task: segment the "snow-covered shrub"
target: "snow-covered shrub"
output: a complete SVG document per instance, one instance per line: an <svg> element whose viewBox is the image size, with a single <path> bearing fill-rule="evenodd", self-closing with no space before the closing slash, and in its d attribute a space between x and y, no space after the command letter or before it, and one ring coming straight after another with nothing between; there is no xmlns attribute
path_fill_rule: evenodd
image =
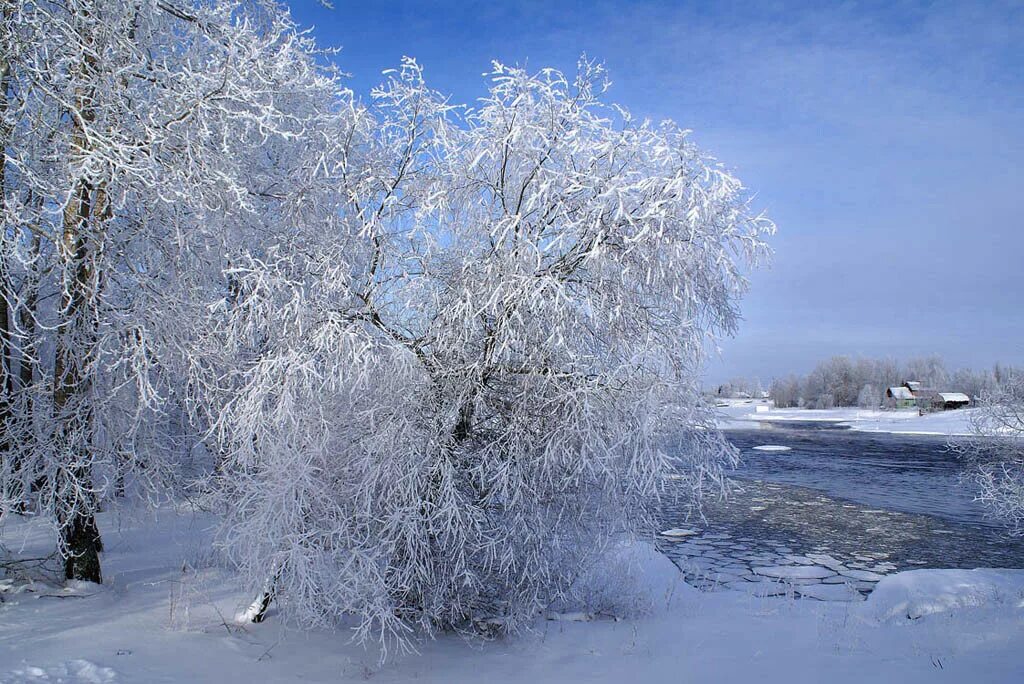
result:
<svg viewBox="0 0 1024 684"><path fill-rule="evenodd" d="M333 624L346 615L357 615L359 636L384 639L448 628L516 629L549 605L571 603L588 564L612 539L651 534L656 501L674 491L694 501L705 491L717 491L733 452L714 429L713 416L699 396L698 375L708 337L735 329L743 268L762 257L771 223L748 210L743 187L674 125L639 122L604 100L604 73L585 61L574 79L550 69L535 73L495 64L488 94L474 109L457 109L425 85L419 65L406 59L340 136L338 208L313 222L296 222L296 238L254 248L229 269L235 295L213 306L196 383L217 394L214 428L221 452L220 483L228 513L220 544L258 591L265 586L286 613L307 623Z"/></svg>
<svg viewBox="0 0 1024 684"><path fill-rule="evenodd" d="M955 440L951 445L969 464L967 480L979 490L979 498L997 518L1005 522L1011 534L1018 535L1024 534L1024 371L1011 369L1002 373L996 388L983 394L977 411L972 419L973 436Z"/></svg>

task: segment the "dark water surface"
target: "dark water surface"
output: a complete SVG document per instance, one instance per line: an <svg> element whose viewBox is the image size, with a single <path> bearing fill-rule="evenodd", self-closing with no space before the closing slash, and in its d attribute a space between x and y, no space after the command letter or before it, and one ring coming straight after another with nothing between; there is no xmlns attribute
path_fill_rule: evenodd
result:
<svg viewBox="0 0 1024 684"><path fill-rule="evenodd" d="M741 452L742 462L734 477L802 486L855 503L908 513L919 513L965 524L998 527L998 523L987 517L984 507L974 500L975 490L961 482L962 465L948 449L947 438L939 436L912 436L870 433L824 426L781 426L768 424L762 429L726 432L727 437ZM791 451L779 452L759 451L752 448L761 445L777 445L790 447Z"/></svg>
<svg viewBox="0 0 1024 684"><path fill-rule="evenodd" d="M841 582L862 595L868 593L879 578L892 572L920 568L1024 567L1024 539L1010 538L975 499L973 489L961 482L962 466L942 437L893 435L791 423L725 433L741 452L743 461L735 473L731 497L706 503L703 519L694 519L683 506L666 505L662 515L665 528L688 528L695 533L684 538L663 538L659 546L681 567L691 583L770 592L784 584L789 592L816 598L842 596ZM790 451L762 451L753 449L764 444L790 447ZM803 575L826 575L825 569L835 575L810 579Z"/></svg>

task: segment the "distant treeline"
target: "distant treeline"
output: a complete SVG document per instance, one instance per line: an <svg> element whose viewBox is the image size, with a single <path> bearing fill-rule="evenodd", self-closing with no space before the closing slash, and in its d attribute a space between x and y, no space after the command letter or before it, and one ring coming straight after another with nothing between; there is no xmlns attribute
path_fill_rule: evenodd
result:
<svg viewBox="0 0 1024 684"><path fill-rule="evenodd" d="M881 405L887 388L900 385L906 381L919 381L925 387L939 391L961 392L974 399L998 387L1013 370L997 363L990 369L978 370L963 368L951 372L941 357L933 356L912 359L902 362L892 359L853 358L845 356L836 356L819 363L807 376L791 375L773 380L768 390L769 395L778 408L795 407L822 408L859 406L865 408L875 408ZM735 379L717 388L720 395L731 396L742 393L757 397L763 390L758 380Z"/></svg>

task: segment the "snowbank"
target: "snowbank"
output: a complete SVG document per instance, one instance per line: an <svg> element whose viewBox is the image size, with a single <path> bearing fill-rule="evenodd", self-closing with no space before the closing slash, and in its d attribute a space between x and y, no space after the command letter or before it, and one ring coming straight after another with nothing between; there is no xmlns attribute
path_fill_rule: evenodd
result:
<svg viewBox="0 0 1024 684"><path fill-rule="evenodd" d="M1024 570L1003 569L945 570L923 569L902 572L882 578L864 605L867 614L880 620L903 619L915 619L929 614L950 612L965 609L985 608L1019 610L1024 618Z"/></svg>

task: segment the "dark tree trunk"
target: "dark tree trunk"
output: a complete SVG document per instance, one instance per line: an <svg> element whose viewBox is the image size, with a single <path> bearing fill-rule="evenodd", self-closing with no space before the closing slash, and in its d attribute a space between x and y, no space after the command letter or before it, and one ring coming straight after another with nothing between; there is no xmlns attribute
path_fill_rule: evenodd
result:
<svg viewBox="0 0 1024 684"><path fill-rule="evenodd" d="M94 515L95 505L92 466L93 412L90 404L90 375L96 361L95 316L98 293L98 255L103 243L103 223L108 220L111 208L103 184L86 179L78 179L63 213L63 232L58 251L61 266L62 292L55 352L53 400L55 427L54 442L59 454L67 460L64 471L67 482L54 483L57 491L56 514L63 535L61 550L65 555L65 578L102 582L99 557L102 546ZM82 42L91 49L85 51L78 75L82 84L76 89L75 98L79 116L72 118L71 165L88 154L90 142L85 127L95 121L97 62L93 41L87 29L96 19L87 5L75 18L82 20Z"/></svg>
<svg viewBox="0 0 1024 684"><path fill-rule="evenodd" d="M76 513L68 525L64 529L64 545L66 549L65 568L65 578L79 580L102 583L102 573L98 554L101 550L101 539L94 515L90 513Z"/></svg>
<svg viewBox="0 0 1024 684"><path fill-rule="evenodd" d="M277 586L281 571L277 571L268 581L263 590L250 605L246 612L252 623L259 623L263 622L276 593Z"/></svg>
<svg viewBox="0 0 1024 684"><path fill-rule="evenodd" d="M266 590L256 599L257 611L253 614L251 622L255 623L259 623L263 622L272 600L273 592L269 590Z"/></svg>
<svg viewBox="0 0 1024 684"><path fill-rule="evenodd" d="M0 258L0 459L10 462L12 471L16 474L20 473L20 457L11 441L14 416L13 411L14 377L12 371L12 308L10 304L12 300L6 253L1 253ZM7 235L0 235L0 249L6 250ZM0 169L0 188L2 188L3 174ZM16 494L20 499L20 491Z"/></svg>
<svg viewBox="0 0 1024 684"><path fill-rule="evenodd" d="M89 382L86 370L92 359L91 328L88 313L92 297L93 270L85 230L92 212L93 193L88 183L83 182L65 210L61 255L64 262L64 292L61 305L61 330L57 341L54 370L54 408L57 424L56 445L71 461L68 471L71 480L69 484L57 483L63 500L57 502L58 514L71 517L59 520L63 534L66 578L101 582L99 554L101 547L99 533L93 513L91 459L92 412L86 404Z"/></svg>
<svg viewBox="0 0 1024 684"><path fill-rule="evenodd" d="M10 86L10 64L6 45L0 51L0 214L3 218L0 228L0 458L9 463L9 468L17 478L20 474L20 462L10 439L13 416L12 336L13 316L12 304L14 300L8 269L8 240L12 239L6 219L7 215L6 156L11 130L6 118L8 110L8 93ZM3 23L8 24L13 8L10 0L3 0L1 4ZM11 492L19 501L22 497L22 491Z"/></svg>
<svg viewBox="0 0 1024 684"><path fill-rule="evenodd" d="M19 424L17 430L21 453L16 456L16 467L21 473L22 483L29 483L29 491L25 491L19 503L19 509L22 513L27 509L31 493L42 489L46 483L45 477L29 472L24 472L23 454L31 454L36 445L33 427L35 370L37 362L37 336L36 319L39 282L38 261L41 247L39 235L34 233L31 238L31 266L24 285L25 293L19 309L19 325L22 338L20 346L20 361L17 391L18 420Z"/></svg>

